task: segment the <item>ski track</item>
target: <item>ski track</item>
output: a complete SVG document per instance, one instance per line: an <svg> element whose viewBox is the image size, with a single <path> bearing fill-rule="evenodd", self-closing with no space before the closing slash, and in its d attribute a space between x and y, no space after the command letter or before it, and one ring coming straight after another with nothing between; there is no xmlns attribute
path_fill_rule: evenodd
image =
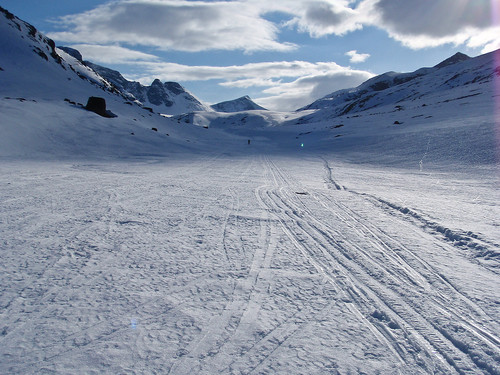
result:
<svg viewBox="0 0 500 375"><path fill-rule="evenodd" d="M343 203L330 198L322 194L330 205L328 206L321 202L327 209L338 216L343 222L347 222L344 214L355 223L352 228L366 238L373 237L372 244L385 256L377 265L382 268L385 261L391 261L398 266L397 270L400 278L406 276L407 281L413 283L417 275L419 280L426 280L428 285L423 285L425 292L435 294L434 298L425 297L421 302L413 304L431 317L434 311L434 318L426 318L432 326L460 351L469 356L477 367L473 371L483 371L496 374L500 371L498 365L500 350L500 340L492 332L498 332L498 323L495 318L490 316L472 300L462 293L451 283L427 262L399 241L374 225L375 221L363 219L349 207ZM370 195L350 190L354 194L369 200L374 201L406 214L410 211L410 216L417 216L420 222L430 223L409 210ZM327 175L326 181L331 184L338 190L348 190L333 180L331 168L325 160L325 166ZM448 247L452 252L456 246L460 247L464 244L450 243L447 235L445 238L439 237L437 247ZM480 358L470 343L477 345L487 352L491 352L491 358ZM459 373L465 371L462 365L457 367L453 364L458 358L447 359L456 369ZM392 222L398 221L399 226L401 221L406 219L390 213ZM462 331L463 337L453 337L459 332L452 332L456 328L467 331L465 335ZM449 322L439 322L439 315L447 317ZM365 266L370 264L367 258L361 264ZM479 326L491 327L491 333ZM484 241L490 245L498 248L498 245ZM400 256L404 251L406 262ZM411 296L407 295L404 300L408 301ZM335 204L340 209L331 209ZM419 226L420 231L428 229ZM475 235L468 234L474 238L480 237ZM488 269L489 272L495 272L495 269ZM436 233L432 233L432 237L436 238ZM485 365L492 362L493 366ZM473 249L477 246L467 246ZM438 224L432 224L441 228ZM375 207L381 208L379 204Z"/></svg>
<svg viewBox="0 0 500 375"><path fill-rule="evenodd" d="M498 252L498 244L472 232L454 242L422 213L340 184L327 157L306 160L254 155L239 158L218 154L173 164L154 162L134 166L84 163L43 167L15 165L2 173L12 186L2 185L1 246L6 273L0 276L4 288L0 296L0 372L19 374L82 372L198 374L324 373L500 374L500 349L498 308L474 296L447 268L457 262L476 273L477 283L498 278L497 270L478 263L468 254L473 240L490 253ZM292 160L302 168L314 167L310 175L303 178ZM323 179L325 185L302 181L316 175ZM23 231L24 237L12 237L13 227ZM13 193L18 190L25 199L21 200Z"/></svg>
<svg viewBox="0 0 500 375"><path fill-rule="evenodd" d="M340 212L345 215L337 217L342 224L346 224L351 228L364 227L364 232L357 231L360 236L371 239L370 248L377 246L383 257L380 261L374 260L375 253L367 251L357 244L356 237L351 235L347 237L342 235L342 230L333 230L316 218L306 205L292 204L296 199L289 192L299 190L292 186L289 178L270 161L276 185L280 187L268 195L269 207L274 207L274 211L285 213L286 218L280 221L288 229L287 233L297 239L296 243L307 242L305 246L319 271L331 270L334 263L343 267L337 271L350 280L351 294L359 305L358 309L368 316L367 306L381 307L381 311L376 310L370 315L388 325L393 331L401 328L407 341L413 335L419 340L415 343L409 342L408 347L419 347L416 351L425 350L438 354L438 359L445 359L449 366L459 373L473 373L484 370L493 373L499 372L495 366L489 367L485 364L498 362L498 340L491 334L475 329L476 320L469 321L453 311L456 307L457 302L463 302L468 306L462 311L470 313L470 307L476 309L475 313L489 325L496 325L494 320L488 317L469 300L441 278L442 285L436 285L436 281L422 288L427 293L433 288L450 289L434 298L430 305L428 295L413 302L413 294L415 287L415 269L401 267L400 272L405 271L409 274L405 277L411 285L411 290L395 291L396 281L403 275L394 275L384 264L394 251L362 223L358 215L341 203L336 210L328 209L334 213ZM472 342L485 351L493 350L493 358L480 358L469 346ZM455 333L448 330L458 328L466 329L465 337L453 337ZM389 330L380 330L381 334L389 336L389 340L395 342ZM392 255L392 261L399 266L402 264L400 257ZM398 344L395 349L399 355L404 355L401 348ZM330 168L328 168L328 181L332 181ZM335 274L329 274L328 280L335 280ZM321 248L321 253L311 251L315 248ZM454 294L459 294L459 300L452 298ZM339 185L334 182L335 189L340 190ZM319 261L322 257L326 258L322 265ZM358 300L363 295L368 301ZM349 290L349 284L342 287ZM419 280L426 279L420 275Z"/></svg>

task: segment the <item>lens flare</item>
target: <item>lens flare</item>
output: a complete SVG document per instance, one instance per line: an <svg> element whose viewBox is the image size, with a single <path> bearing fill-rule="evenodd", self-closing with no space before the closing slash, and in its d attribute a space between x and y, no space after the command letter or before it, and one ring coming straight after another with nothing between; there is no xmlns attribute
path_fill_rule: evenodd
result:
<svg viewBox="0 0 500 375"><path fill-rule="evenodd" d="M491 0L492 21L492 25L494 26L498 26L499 25L500 17L500 2L497 0Z"/></svg>
<svg viewBox="0 0 500 375"><path fill-rule="evenodd" d="M494 107L495 125L497 141L497 160L500 166L500 50L493 51L494 57L493 59L494 63L494 75L493 79L494 91L494 98L493 96L494 103ZM499 170L500 173L500 167Z"/></svg>
<svg viewBox="0 0 500 375"><path fill-rule="evenodd" d="M493 59L494 64L493 68L494 72L493 78L494 92L494 98L493 96L494 104L494 117L496 133L497 149L497 160L500 165L500 50L497 50L492 53L494 54ZM491 0L491 8L492 26L500 26L500 0ZM500 167L499 170L500 173Z"/></svg>

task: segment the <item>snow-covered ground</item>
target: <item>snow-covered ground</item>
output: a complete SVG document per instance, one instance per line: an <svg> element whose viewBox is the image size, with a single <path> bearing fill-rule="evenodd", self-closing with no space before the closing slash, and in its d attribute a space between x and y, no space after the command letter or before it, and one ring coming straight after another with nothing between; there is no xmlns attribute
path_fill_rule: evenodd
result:
<svg viewBox="0 0 500 375"><path fill-rule="evenodd" d="M499 207L498 179L494 167L467 174L423 171L353 164L334 155L298 154L270 154L251 150L172 158L87 161L5 161L0 164L1 185L0 242L3 269L0 275L0 372L12 374L69 373L169 373L173 374L260 373L379 373L383 374L476 373L498 374L500 370Z"/></svg>

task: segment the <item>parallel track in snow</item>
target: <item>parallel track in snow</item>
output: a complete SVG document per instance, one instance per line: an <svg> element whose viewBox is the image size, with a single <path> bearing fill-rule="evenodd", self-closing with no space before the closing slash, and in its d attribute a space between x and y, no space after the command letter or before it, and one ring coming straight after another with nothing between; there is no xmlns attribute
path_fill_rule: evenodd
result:
<svg viewBox="0 0 500 375"><path fill-rule="evenodd" d="M274 187L261 192L261 199L280 222L284 231L320 273L337 287L347 293L353 308L364 320L403 362L424 362L426 368L444 372L496 374L500 372L498 365L500 354L499 340L494 334L481 327L498 325L479 306L455 288L425 261L399 241L392 238L370 220L359 215L345 203L358 198L351 193L342 191L333 191L332 196L322 193L297 196L293 191L303 191L300 186L271 160L267 158L266 162L273 175ZM335 201L334 194L342 194L341 199ZM323 207L324 212L318 215L318 207Z"/></svg>

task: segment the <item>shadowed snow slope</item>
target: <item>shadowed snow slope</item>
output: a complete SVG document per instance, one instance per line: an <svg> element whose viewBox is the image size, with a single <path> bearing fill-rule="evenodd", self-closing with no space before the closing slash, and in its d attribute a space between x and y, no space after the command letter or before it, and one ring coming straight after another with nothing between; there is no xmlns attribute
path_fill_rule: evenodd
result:
<svg viewBox="0 0 500 375"><path fill-rule="evenodd" d="M498 149L498 67L492 54L469 59L459 56L438 67L405 74L390 73L377 77L355 89L333 94L300 111L285 113L257 110L226 113L203 111L168 117L144 109L100 74L81 63L76 52L64 53L29 25L0 8L0 275L0 374L8 374L322 374L500 374L500 205ZM82 108L89 96L103 97L116 118L105 118Z"/></svg>

